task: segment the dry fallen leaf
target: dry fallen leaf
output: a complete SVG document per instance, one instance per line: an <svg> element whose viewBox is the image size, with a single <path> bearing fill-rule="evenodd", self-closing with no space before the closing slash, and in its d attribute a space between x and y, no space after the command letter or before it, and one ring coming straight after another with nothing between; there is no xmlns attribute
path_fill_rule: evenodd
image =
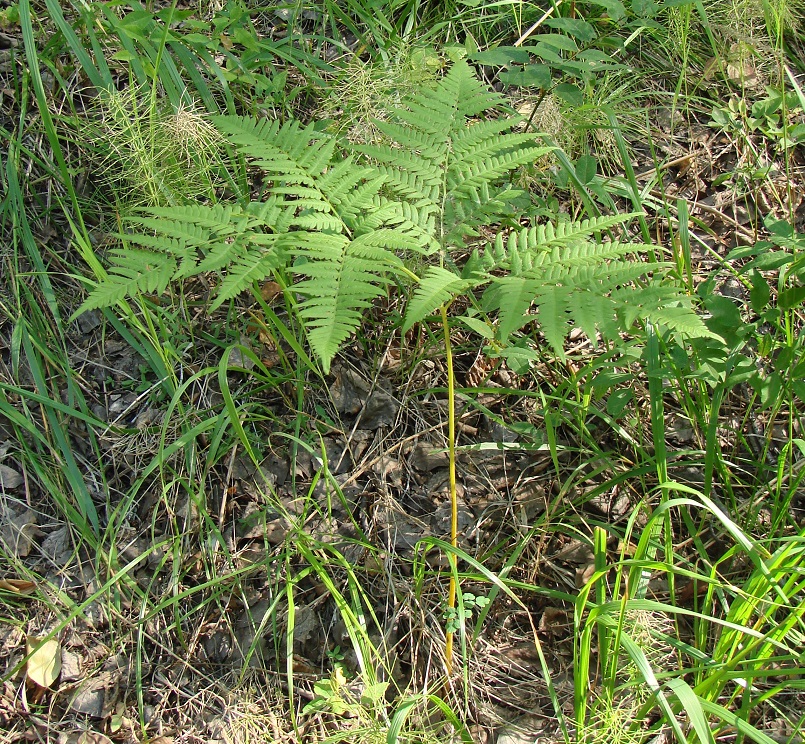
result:
<svg viewBox="0 0 805 744"><path fill-rule="evenodd" d="M35 582L17 579L0 579L0 590L4 590L16 594L24 595L31 594L36 588Z"/></svg>
<svg viewBox="0 0 805 744"><path fill-rule="evenodd" d="M544 610L539 623L539 630L544 632L555 633L561 630L566 632L570 626L570 619L566 610L558 607L548 606Z"/></svg>
<svg viewBox="0 0 805 744"><path fill-rule="evenodd" d="M703 74L704 80L712 80L721 67L721 61L716 57L711 57L705 62Z"/></svg>
<svg viewBox="0 0 805 744"><path fill-rule="evenodd" d="M43 642L39 637L29 636L26 641L26 653L29 657L26 666L26 675L30 681L43 688L48 688L55 682L59 675L61 668L61 648L58 639L50 639Z"/></svg>
<svg viewBox="0 0 805 744"><path fill-rule="evenodd" d="M263 300L267 302L273 301L278 295L282 294L282 288L276 281L265 281L261 287L261 295Z"/></svg>
<svg viewBox="0 0 805 744"><path fill-rule="evenodd" d="M17 558L23 558L29 555L33 542L33 538L38 532L36 516L32 510L26 508L22 513L16 514L6 510L2 517L3 524L0 528L0 541L4 544L6 549L13 553Z"/></svg>
<svg viewBox="0 0 805 744"><path fill-rule="evenodd" d="M0 490L4 491L14 489L20 486L23 482L23 477L15 470L5 465L0 464Z"/></svg>
<svg viewBox="0 0 805 744"><path fill-rule="evenodd" d="M114 685L116 678L120 676L107 673L101 673L94 677L84 680L74 692L69 704L72 711L93 718L100 719L105 718L107 713L111 712L111 708L114 701Z"/></svg>
<svg viewBox="0 0 805 744"><path fill-rule="evenodd" d="M577 588L581 589L587 584L596 572L596 567L594 562L590 562L577 567L575 575L575 583Z"/></svg>
<svg viewBox="0 0 805 744"><path fill-rule="evenodd" d="M59 735L58 744L113 744L110 738L101 733L93 731L83 731L64 733Z"/></svg>
<svg viewBox="0 0 805 744"><path fill-rule="evenodd" d="M112 744L112 741L108 737L101 733L92 731L88 731L82 733L77 742L77 744Z"/></svg>

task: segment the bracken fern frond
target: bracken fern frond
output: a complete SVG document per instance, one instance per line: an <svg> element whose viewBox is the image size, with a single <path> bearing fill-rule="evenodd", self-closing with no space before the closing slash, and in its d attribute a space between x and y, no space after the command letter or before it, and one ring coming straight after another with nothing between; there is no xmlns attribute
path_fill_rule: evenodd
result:
<svg viewBox="0 0 805 744"><path fill-rule="evenodd" d="M311 347L327 372L335 354L360 324L364 311L385 292L392 275L415 277L403 259L438 254L439 264L425 268L409 303L401 328L406 331L460 294L478 291L487 319L482 324L486 338L494 327L496 347L502 348L525 327L536 320L550 345L560 354L567 331L578 325L592 338L597 332L608 338L646 319L686 337L709 335L686 298L661 278L667 265L647 260L650 247L613 237L634 214L522 226L526 216L518 211L520 192L510 184L510 172L549 153L537 135L514 131L520 119L502 115L503 98L480 83L468 63L457 62L433 90L422 90L377 126L386 144L356 147L354 153L339 154L336 140L311 126L234 116L216 116L213 123L249 164L262 171L263 200L233 204L193 205L133 213L125 220L121 248L109 253L110 275L94 289L80 311L113 304L138 293L163 293L173 282L201 273L223 274L210 307L230 300L273 273L296 278L289 290ZM497 237L474 251L462 270L454 269L450 253L494 226Z"/></svg>

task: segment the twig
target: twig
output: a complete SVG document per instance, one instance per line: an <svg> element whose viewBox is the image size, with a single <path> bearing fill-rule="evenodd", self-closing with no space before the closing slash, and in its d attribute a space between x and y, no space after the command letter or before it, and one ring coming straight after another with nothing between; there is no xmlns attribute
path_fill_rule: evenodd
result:
<svg viewBox="0 0 805 744"><path fill-rule="evenodd" d="M515 42L514 46L517 47L521 46L542 24L546 20L563 4L564 0L560 0L560 1L547 10L530 28L521 35L519 39Z"/></svg>

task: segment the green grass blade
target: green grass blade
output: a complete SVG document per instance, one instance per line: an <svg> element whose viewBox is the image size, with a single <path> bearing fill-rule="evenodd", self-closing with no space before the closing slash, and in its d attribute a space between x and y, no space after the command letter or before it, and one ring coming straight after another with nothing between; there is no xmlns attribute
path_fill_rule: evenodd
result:
<svg viewBox="0 0 805 744"><path fill-rule="evenodd" d="M46 0L46 4L50 18L56 25L63 35L71 51L78 61L83 71L97 89L110 89L115 85L103 54L98 54L99 46L91 27L91 20L87 23L87 27L93 48L96 53L97 67L84 43L79 39L72 26L64 17L61 3L56 0ZM22 17L23 5L29 6L30 0L20 0L20 12Z"/></svg>
<svg viewBox="0 0 805 744"><path fill-rule="evenodd" d="M70 485L81 515L83 519L89 522L95 534L99 534L99 521L96 508L73 454L73 449L66 431L51 405L43 404L45 415L49 423L52 434L56 440L57 450L64 467L64 474ZM41 396L46 397L48 390L44 375L39 363L39 357L34 348L27 330L23 324L22 333L22 343L32 376Z"/></svg>
<svg viewBox="0 0 805 744"><path fill-rule="evenodd" d="M676 677L665 681L664 685L672 691L679 701L698 737L699 742L710 744L716 744L708 721L701 704L701 700L684 680Z"/></svg>
<svg viewBox="0 0 805 744"><path fill-rule="evenodd" d="M663 373L660 361L659 340L652 324L646 323L647 340L645 352L650 402L650 409L652 440L654 447L654 460L660 484L668 482L667 469L667 454L665 436L665 422L662 381ZM662 540L666 540L666 559L670 559L672 550L667 543L671 538L670 514L664 510L664 518L655 520L648 540L645 544L645 555L651 560L655 560ZM629 587L633 597L641 600L646 596L650 576L644 570L639 578L635 576L630 577ZM670 496L664 487L661 491L661 503L666 502Z"/></svg>
<svg viewBox="0 0 805 744"><path fill-rule="evenodd" d="M717 703L706 700L700 698L699 702L702 708L705 712L718 718L733 728L741 734L751 739L759 744L780 744L766 734L759 730L747 721L742 719L738 716Z"/></svg>
<svg viewBox="0 0 805 744"><path fill-rule="evenodd" d="M58 332L63 333L63 322L50 277L35 239L29 222L25 207L24 199L20 186L16 164L16 146L13 140L9 140L9 157L6 163L8 211L10 212L12 235L17 236L21 241L26 254L35 270L37 279L49 311L54 320Z"/></svg>
<svg viewBox="0 0 805 744"><path fill-rule="evenodd" d="M644 244L653 245L649 228L645 216L641 192L621 128L614 113L611 109L604 107L609 124L609 130L613 133L629 188L629 193L632 204L633 210L639 213L638 219ZM654 263L658 260L653 248L648 255Z"/></svg>
<svg viewBox="0 0 805 744"><path fill-rule="evenodd" d="M620 642L629 657L638 669L643 678L654 694L656 703L662 710L666 721L673 731L679 744L687 744L688 739L685 735L673 709L665 695L649 662L642 648L626 634L622 633L620 637ZM608 615L600 615L599 620L614 627L618 626L618 621ZM619 611L622 606L618 604Z"/></svg>
<svg viewBox="0 0 805 744"><path fill-rule="evenodd" d="M406 721L413 711L424 702L429 703L437 708L454 729L463 744L473 744L474 740L470 732L453 710L444 700L433 694L428 694L423 697L418 696L405 698L397 708L389 724L386 737L387 744L401 744L410 740L407 736L404 740L401 736Z"/></svg>
<svg viewBox="0 0 805 744"><path fill-rule="evenodd" d="M83 233L87 233L83 223L82 213L74 186L72 174L66 163L59 138L51 114L47 96L45 92L39 68L39 62L31 17L30 0L19 0L20 25L25 49L25 53L39 111L48 141L52 149L57 162L62 184L67 191L74 213Z"/></svg>

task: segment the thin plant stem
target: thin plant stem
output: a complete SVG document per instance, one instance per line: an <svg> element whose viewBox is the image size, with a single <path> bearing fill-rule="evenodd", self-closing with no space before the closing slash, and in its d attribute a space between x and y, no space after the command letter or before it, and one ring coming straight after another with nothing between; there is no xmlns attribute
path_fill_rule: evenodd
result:
<svg viewBox="0 0 805 744"><path fill-rule="evenodd" d="M449 489L451 510L450 543L453 548L457 548L457 510L456 463L455 432L455 385L449 324L446 304L440 307L444 335L448 385L448 443L449 465ZM453 618L456 602L456 577L457 573L455 552L451 552L448 556L451 570L450 574L448 600L448 617ZM446 667L448 678L452 676L453 666L453 651L454 631L448 627L446 634L446 643L445 647Z"/></svg>
<svg viewBox="0 0 805 744"><path fill-rule="evenodd" d="M529 29L525 31L515 43L514 46L518 47L522 45L554 12L558 12L559 7L561 6L564 0L560 0L560 1L544 12L540 19L533 24Z"/></svg>

